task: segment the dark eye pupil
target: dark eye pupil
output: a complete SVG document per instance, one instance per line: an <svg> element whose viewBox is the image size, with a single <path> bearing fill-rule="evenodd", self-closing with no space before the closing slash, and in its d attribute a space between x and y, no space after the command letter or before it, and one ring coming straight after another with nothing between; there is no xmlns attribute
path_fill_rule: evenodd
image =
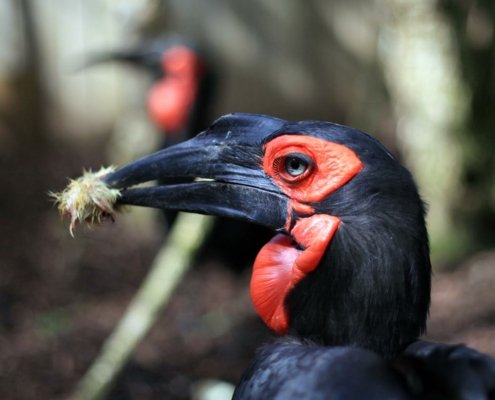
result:
<svg viewBox="0 0 495 400"><path fill-rule="evenodd" d="M308 166L306 161L303 160L295 157L288 157L285 162L285 168L287 173L292 176L298 176L305 172Z"/></svg>

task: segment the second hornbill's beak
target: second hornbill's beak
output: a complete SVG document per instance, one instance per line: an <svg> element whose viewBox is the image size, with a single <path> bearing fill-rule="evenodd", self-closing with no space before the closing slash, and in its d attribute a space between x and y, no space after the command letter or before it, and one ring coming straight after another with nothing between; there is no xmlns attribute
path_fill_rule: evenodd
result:
<svg viewBox="0 0 495 400"><path fill-rule="evenodd" d="M152 74L154 79L161 79L166 73L163 68L162 64L163 56L171 49L175 47L189 47L192 51L196 51L193 45L184 40L179 37L172 35L165 35L152 40L142 42L138 46L104 52L97 52L89 55L80 68L81 69L111 62L126 64L146 69Z"/></svg>
<svg viewBox="0 0 495 400"><path fill-rule="evenodd" d="M157 80L164 74L160 64L162 55L160 52L146 49L122 49L124 50L119 50L108 52L97 53L89 56L89 58L80 66L80 70L97 65L109 63L109 62L124 63L138 67L143 67L151 72Z"/></svg>
<svg viewBox="0 0 495 400"><path fill-rule="evenodd" d="M264 171L261 165L263 154L263 144L271 134L281 128L285 121L265 116L245 114L231 114L216 121L210 128L191 140L163 150L136 161L107 176L104 181L113 188L124 189L146 182L171 177L187 177L208 179L209 180L175 185L150 187L123 190L119 202L123 204L143 206L235 218L263 225L283 232L288 213L289 199Z"/></svg>

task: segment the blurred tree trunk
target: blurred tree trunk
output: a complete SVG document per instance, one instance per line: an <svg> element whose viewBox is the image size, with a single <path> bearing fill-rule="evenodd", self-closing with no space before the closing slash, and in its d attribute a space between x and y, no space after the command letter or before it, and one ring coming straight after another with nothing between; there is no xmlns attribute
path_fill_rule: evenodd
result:
<svg viewBox="0 0 495 400"><path fill-rule="evenodd" d="M413 1L381 0L379 4L382 18L381 42L379 49L395 108L398 125L398 139L406 160L417 179L423 195L430 205L428 221L435 257L446 261L495 245L495 136L493 132L495 124L495 49L494 40L495 2L488 0L456 1Z"/></svg>
<svg viewBox="0 0 495 400"><path fill-rule="evenodd" d="M422 195L429 205L428 222L434 258L442 260L451 260L466 252L470 244L465 231L460 228L464 226L457 217L458 210L463 206L461 198L463 169L463 150L467 136L468 106L469 92L462 76L457 45L450 21L438 10L436 0L419 1L413 0L383 0L378 3L381 19L379 54L384 67L386 79L392 98L397 121L398 145L420 188Z"/></svg>
<svg viewBox="0 0 495 400"><path fill-rule="evenodd" d="M10 238L9 224L30 224L32 216L49 207L45 194L46 184L39 170L44 155L46 132L46 98L40 75L40 59L38 50L37 33L30 0L7 0L0 5L0 181L11 183L2 188L0 199L3 210L8 210L0 222L0 226L8 233L3 237ZM30 199L29 210L18 207L19 199ZM19 244L21 238L11 238ZM5 249L12 247L6 244Z"/></svg>
<svg viewBox="0 0 495 400"><path fill-rule="evenodd" d="M456 210L468 229L473 250L477 250L495 245L495 81L495 46L493 38L495 15L495 3L491 0L455 1L441 2L442 10L451 22L459 50L463 77L471 92L471 97L462 150L462 169L461 182L463 187Z"/></svg>
<svg viewBox="0 0 495 400"><path fill-rule="evenodd" d="M44 114L44 106L46 102L40 79L40 63L35 22L33 16L30 0L11 1L3 6L9 12L3 13L0 18L11 31L7 40L3 44L17 50L10 55L10 68L1 71L0 78L2 91L1 98L0 116L13 144L25 144L29 142L37 143L45 137L46 129ZM3 57L9 57L5 51Z"/></svg>

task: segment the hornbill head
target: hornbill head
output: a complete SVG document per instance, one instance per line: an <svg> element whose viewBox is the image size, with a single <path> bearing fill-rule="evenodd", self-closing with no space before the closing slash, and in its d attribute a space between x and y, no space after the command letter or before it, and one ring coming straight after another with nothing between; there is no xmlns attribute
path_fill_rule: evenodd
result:
<svg viewBox="0 0 495 400"><path fill-rule="evenodd" d="M116 62L127 63L144 68L150 72L154 82L148 93L147 104L148 113L156 125L168 135L174 136L183 133L192 120L200 118L193 115L204 108L210 94L213 78L204 56L196 46L176 36L163 36L156 39L147 41L134 48L93 55L85 66L89 66L109 62ZM192 129L198 128L193 125Z"/></svg>
<svg viewBox="0 0 495 400"><path fill-rule="evenodd" d="M315 121L290 122L262 115L232 114L220 118L208 129L189 141L161 151L130 164L108 176L105 180L112 187L122 189L141 183L166 177L192 177L209 179L186 184L130 189L122 191L122 203L237 218L272 228L279 233L261 249L255 262L251 284L251 295L255 308L267 325L279 334L287 333L325 345L347 345L368 348L390 359L424 333L430 298L430 265L428 240L424 217L424 206L411 175L377 140L355 129L331 123Z"/></svg>

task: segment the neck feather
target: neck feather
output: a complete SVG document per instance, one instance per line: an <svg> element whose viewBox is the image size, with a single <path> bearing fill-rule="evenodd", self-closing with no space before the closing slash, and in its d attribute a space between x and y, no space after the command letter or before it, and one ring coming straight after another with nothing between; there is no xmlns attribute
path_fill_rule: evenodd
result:
<svg viewBox="0 0 495 400"><path fill-rule="evenodd" d="M415 215L411 213L406 219L402 213L397 221L391 213L376 213L371 217L359 217L353 216L341 217L342 222L318 268L295 287L288 295L285 302L289 315L290 333L304 339L312 340L326 346L354 346L373 350L388 359L393 358L408 345L425 332L430 299L430 281L431 271L428 240L422 210Z"/></svg>

